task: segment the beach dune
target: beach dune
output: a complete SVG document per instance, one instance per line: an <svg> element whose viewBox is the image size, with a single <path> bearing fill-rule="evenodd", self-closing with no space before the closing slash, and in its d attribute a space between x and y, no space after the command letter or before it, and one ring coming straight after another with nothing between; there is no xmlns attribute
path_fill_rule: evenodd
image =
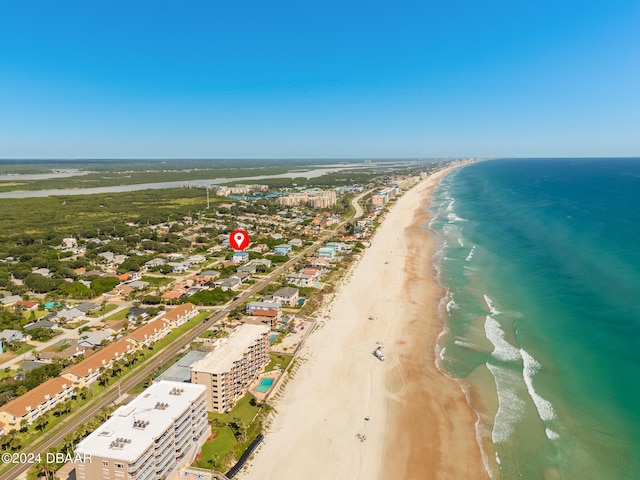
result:
<svg viewBox="0 0 640 480"><path fill-rule="evenodd" d="M457 383L440 372L435 365L435 342L443 327L436 313L442 293L433 279L430 266L433 241L425 230L429 194L446 172L441 171L427 178L397 201L361 260L350 272L332 304L326 306L317 326L300 353L301 365L276 407L277 412L260 448L239 477L245 479L396 479L487 479L475 435L475 416ZM385 361L381 361L372 354L379 344L384 346Z"/></svg>

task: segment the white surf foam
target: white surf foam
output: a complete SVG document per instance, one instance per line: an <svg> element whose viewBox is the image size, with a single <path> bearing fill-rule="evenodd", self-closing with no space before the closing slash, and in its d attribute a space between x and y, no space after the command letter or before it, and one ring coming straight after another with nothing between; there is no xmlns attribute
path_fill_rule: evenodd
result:
<svg viewBox="0 0 640 480"><path fill-rule="evenodd" d="M463 340L456 340L455 339L454 344L459 346L465 348L476 351L478 351L483 350L481 346L474 343Z"/></svg>
<svg viewBox="0 0 640 480"><path fill-rule="evenodd" d="M485 334L494 347L492 354L493 357L499 360L506 361L517 361L521 359L520 351L505 339L505 334L500 325L499 322L490 315L487 315L485 322Z"/></svg>
<svg viewBox="0 0 640 480"><path fill-rule="evenodd" d="M516 393L521 384L520 376L511 370L487 362L486 364L493 375L496 386L496 390L498 398L498 409L494 419L492 434L492 440L494 444L504 442L508 440L513 432L515 424L523 418L524 414L525 403Z"/></svg>
<svg viewBox="0 0 640 480"><path fill-rule="evenodd" d="M477 246L473 245L471 250L469 254L468 255L465 260L467 261L471 261L475 252Z"/></svg>
<svg viewBox="0 0 640 480"><path fill-rule="evenodd" d="M545 431L546 436L551 440L555 440L559 438L559 434L549 428L546 428Z"/></svg>
<svg viewBox="0 0 640 480"><path fill-rule="evenodd" d="M448 200L451 199L451 201L450 202L446 208L447 213L452 211L455 204L455 199L452 199L450 198L452 197L447 197L447 201Z"/></svg>
<svg viewBox="0 0 640 480"><path fill-rule="evenodd" d="M450 313L452 309L459 309L459 307L456 302L452 299L446 304L446 309L447 313Z"/></svg>
<svg viewBox="0 0 640 480"><path fill-rule="evenodd" d="M484 294L483 296L486 303L489 309L491 314L495 315L502 313L496 309L493 302L491 298Z"/></svg>
<svg viewBox="0 0 640 480"><path fill-rule="evenodd" d="M520 349L520 354L523 361L523 377L529 394L533 401L538 412L539 417L545 422L552 420L557 417L555 411L551 403L539 395L534 389L532 381L533 376L540 370L541 366L528 352L523 349Z"/></svg>
<svg viewBox="0 0 640 480"><path fill-rule="evenodd" d="M447 215L447 219L451 222L455 222L459 223L463 222L467 222L467 220L458 216L458 215L451 211L449 211L449 213Z"/></svg>

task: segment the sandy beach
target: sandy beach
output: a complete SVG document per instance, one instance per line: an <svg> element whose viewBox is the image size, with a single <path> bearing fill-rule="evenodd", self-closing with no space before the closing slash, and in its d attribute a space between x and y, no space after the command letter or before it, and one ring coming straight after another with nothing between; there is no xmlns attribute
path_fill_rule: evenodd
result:
<svg viewBox="0 0 640 480"><path fill-rule="evenodd" d="M424 229L428 216L425 210L430 193L447 171L443 170L423 181L402 197L392 209L361 260L353 269L333 302L326 306L315 332L311 335L300 353L302 364L275 407L278 412L268 430L263 443L239 478L293 480L302 479L487 479L475 435L475 414L468 405L459 385L436 369L434 346L442 325L435 312L443 293L433 279L430 266L433 242ZM371 354L378 344L384 345L385 362L380 361Z"/></svg>

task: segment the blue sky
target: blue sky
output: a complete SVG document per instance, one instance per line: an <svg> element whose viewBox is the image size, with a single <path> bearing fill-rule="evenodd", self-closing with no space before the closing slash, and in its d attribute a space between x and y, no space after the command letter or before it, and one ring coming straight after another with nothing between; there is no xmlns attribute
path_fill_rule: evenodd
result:
<svg viewBox="0 0 640 480"><path fill-rule="evenodd" d="M180 158L540 156L640 156L640 1L444 1L346 2L240 1L134 2L40 1L23 2L7 0L0 7L0 158Z"/></svg>

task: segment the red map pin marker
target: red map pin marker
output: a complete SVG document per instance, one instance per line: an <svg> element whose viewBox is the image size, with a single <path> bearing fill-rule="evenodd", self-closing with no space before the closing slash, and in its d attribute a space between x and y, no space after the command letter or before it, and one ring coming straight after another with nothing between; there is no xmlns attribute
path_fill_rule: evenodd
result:
<svg viewBox="0 0 640 480"><path fill-rule="evenodd" d="M250 239L248 233L243 230L239 229L234 231L230 234L229 241L231 247L235 250L244 250L250 244Z"/></svg>

